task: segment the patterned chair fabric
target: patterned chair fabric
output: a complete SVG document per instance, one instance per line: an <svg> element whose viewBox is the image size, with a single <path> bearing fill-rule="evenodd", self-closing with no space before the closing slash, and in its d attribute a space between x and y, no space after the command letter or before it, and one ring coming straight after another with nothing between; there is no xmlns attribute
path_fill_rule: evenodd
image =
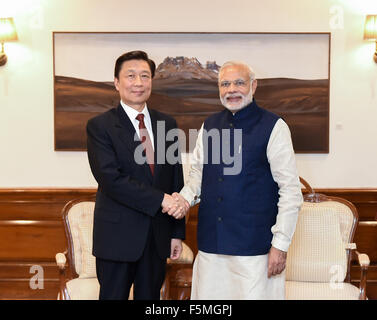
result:
<svg viewBox="0 0 377 320"><path fill-rule="evenodd" d="M365 288L360 289L350 284L350 269L351 249L355 249L356 245L352 242L358 220L357 211L353 204L344 199L317 194L311 188L306 181L300 178L304 185L308 187L309 194L304 195L304 202L301 208L292 242L287 254L286 273L286 299L291 300L319 299L326 300L358 299L365 298ZM357 253L360 258L364 258L362 267L367 268L369 258Z"/></svg>

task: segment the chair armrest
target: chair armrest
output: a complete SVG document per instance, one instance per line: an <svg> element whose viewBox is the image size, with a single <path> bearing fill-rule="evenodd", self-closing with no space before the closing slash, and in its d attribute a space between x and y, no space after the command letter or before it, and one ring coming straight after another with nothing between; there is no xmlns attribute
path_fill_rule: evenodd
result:
<svg viewBox="0 0 377 320"><path fill-rule="evenodd" d="M64 270L66 266L66 257L64 253L57 253L55 257L56 263L57 265L60 270Z"/></svg>
<svg viewBox="0 0 377 320"><path fill-rule="evenodd" d="M68 279L66 277L66 255L64 255L68 252L63 252L65 253L57 253L55 256L56 263L59 269L59 283L60 281L58 299L61 300L69 300L70 298L66 287L66 283Z"/></svg>
<svg viewBox="0 0 377 320"><path fill-rule="evenodd" d="M356 248L356 243L347 243L345 247L345 249L352 250L356 250L357 246Z"/></svg>
<svg viewBox="0 0 377 320"><path fill-rule="evenodd" d="M367 267L365 268L369 267L370 263L370 260L368 255L367 254L363 254L356 251L355 253L357 254L358 261L361 267Z"/></svg>
<svg viewBox="0 0 377 320"><path fill-rule="evenodd" d="M362 300L366 300L367 298L366 294L367 276L367 271L370 264L370 260L367 254L362 254L355 250L361 269L360 288L360 292L359 299Z"/></svg>

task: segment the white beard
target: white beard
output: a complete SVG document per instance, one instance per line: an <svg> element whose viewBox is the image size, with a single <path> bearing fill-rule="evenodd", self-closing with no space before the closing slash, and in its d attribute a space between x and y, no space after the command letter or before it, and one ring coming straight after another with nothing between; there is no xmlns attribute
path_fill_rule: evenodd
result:
<svg viewBox="0 0 377 320"><path fill-rule="evenodd" d="M250 89L249 93L246 95L240 94L242 93L229 94L229 93L224 96L224 98L220 97L221 102L223 105L225 107L230 111L234 113L242 109L248 105L253 101L253 96L252 89ZM231 105L233 104L227 102L227 98L230 97L241 97L242 99L238 104L234 105Z"/></svg>

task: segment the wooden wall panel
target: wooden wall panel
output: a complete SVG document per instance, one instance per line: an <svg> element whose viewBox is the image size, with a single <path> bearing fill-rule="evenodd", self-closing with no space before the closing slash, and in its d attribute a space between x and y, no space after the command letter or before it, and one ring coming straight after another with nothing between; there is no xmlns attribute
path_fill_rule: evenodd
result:
<svg viewBox="0 0 377 320"><path fill-rule="evenodd" d="M18 220L49 220L53 219L60 220L60 211L65 202L66 201L50 202L44 202L39 200L35 202L29 200L27 201L22 201L16 202L8 201L0 202L0 214L2 220L12 220L16 218Z"/></svg>
<svg viewBox="0 0 377 320"><path fill-rule="evenodd" d="M47 299L56 299L59 290L58 271L55 263L51 263L42 261L34 261L26 263L14 262L0 262L0 300L17 299L24 299L31 300L36 299L40 300ZM36 273L32 267L35 266L42 267L43 273L43 284L33 289L30 284L30 282L35 283L33 279Z"/></svg>
<svg viewBox="0 0 377 320"><path fill-rule="evenodd" d="M82 197L86 197L95 194L96 189L0 189L0 299L55 299L58 291L58 274L54 258L56 253L65 251L65 239L61 215L61 210L68 201ZM356 231L355 240L359 251L367 253L372 261L368 276L367 294L370 299L377 299L377 223L376 219L377 209L377 189L318 189L317 191L328 195L342 197L354 203L358 210L360 221ZM197 250L196 238L197 216L198 206L191 208L186 231L186 242L196 254ZM45 286L43 290L32 290L29 285L29 280L33 276L29 271L32 265L42 265L45 276ZM352 282L357 285L361 269L353 262L351 273Z"/></svg>
<svg viewBox="0 0 377 320"><path fill-rule="evenodd" d="M65 238L61 212L65 204L72 199L93 195L97 191L94 189L0 189L0 299L56 299L59 288L59 276L55 261L55 254L66 250ZM44 282L43 289L31 289L29 280L35 275L29 271L33 265L42 266L44 275Z"/></svg>
<svg viewBox="0 0 377 320"><path fill-rule="evenodd" d="M0 221L0 261L28 261L32 260L47 261L52 260L57 252L63 252L66 248L64 232L62 221L49 221L13 220L11 221Z"/></svg>

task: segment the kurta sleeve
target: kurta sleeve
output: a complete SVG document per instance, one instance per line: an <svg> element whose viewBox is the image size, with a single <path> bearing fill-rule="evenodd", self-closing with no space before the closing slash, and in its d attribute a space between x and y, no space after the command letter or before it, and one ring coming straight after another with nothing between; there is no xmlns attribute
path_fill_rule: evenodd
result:
<svg viewBox="0 0 377 320"><path fill-rule="evenodd" d="M271 133L267 148L267 155L274 181L278 184L279 190L278 212L275 225L271 229L273 234L272 245L276 248L283 251L288 251L295 229L299 211L301 207L303 200L299 178L296 165L295 156L292 143L290 130L287 124L280 118L276 123Z"/></svg>
<svg viewBox="0 0 377 320"><path fill-rule="evenodd" d="M204 125L203 123L199 131L195 147L189 161L190 166L189 173L187 180L185 184L180 193L190 204L192 206L200 202L201 186L202 181L203 161L204 156L203 155L203 129Z"/></svg>

